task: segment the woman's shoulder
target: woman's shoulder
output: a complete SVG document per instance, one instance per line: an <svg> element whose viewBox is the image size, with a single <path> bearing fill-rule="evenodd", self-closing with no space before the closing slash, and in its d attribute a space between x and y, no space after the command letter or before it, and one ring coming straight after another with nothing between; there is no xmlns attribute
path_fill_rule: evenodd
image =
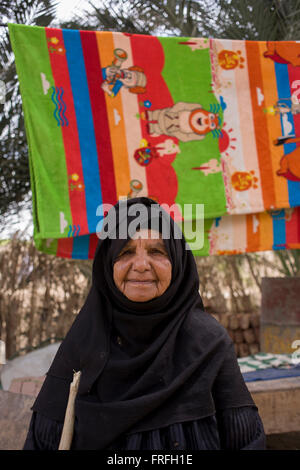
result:
<svg viewBox="0 0 300 470"><path fill-rule="evenodd" d="M219 322L209 313L204 310L198 307L193 309L187 317L184 326L184 330L189 333L192 337L199 338L200 332L202 337L213 340L218 339L223 339L224 343L229 346L232 341L225 327Z"/></svg>

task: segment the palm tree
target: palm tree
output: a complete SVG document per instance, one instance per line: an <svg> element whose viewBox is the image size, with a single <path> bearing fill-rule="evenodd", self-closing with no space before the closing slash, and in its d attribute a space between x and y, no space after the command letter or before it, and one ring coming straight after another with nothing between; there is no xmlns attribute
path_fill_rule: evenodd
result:
<svg viewBox="0 0 300 470"><path fill-rule="evenodd" d="M272 40L298 40L300 35L300 0L160 0L90 0L88 8L78 20L87 26L102 30L122 31L134 33L173 36L226 38L227 39Z"/></svg>

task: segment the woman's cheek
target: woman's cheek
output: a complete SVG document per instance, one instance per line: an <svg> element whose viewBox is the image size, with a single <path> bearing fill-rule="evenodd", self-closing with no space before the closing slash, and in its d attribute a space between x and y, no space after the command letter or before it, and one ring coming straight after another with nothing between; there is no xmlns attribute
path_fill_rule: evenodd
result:
<svg viewBox="0 0 300 470"><path fill-rule="evenodd" d="M113 273L114 280L117 287L121 287L120 286L124 280L125 275L124 273L126 272L123 265L122 261L119 261L115 263Z"/></svg>
<svg viewBox="0 0 300 470"><path fill-rule="evenodd" d="M157 266L157 272L158 276L164 283L168 283L169 284L171 280L172 270L172 266L169 260L164 260L158 265Z"/></svg>

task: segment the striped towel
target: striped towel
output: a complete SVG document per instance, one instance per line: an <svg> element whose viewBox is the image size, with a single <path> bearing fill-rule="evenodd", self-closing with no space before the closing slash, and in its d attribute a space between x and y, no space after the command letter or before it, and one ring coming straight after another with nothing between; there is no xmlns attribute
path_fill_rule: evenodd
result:
<svg viewBox="0 0 300 470"><path fill-rule="evenodd" d="M264 369L275 368L288 368L295 367L295 361L293 358L292 354L280 354L262 353L258 353L253 355L242 358L238 358L238 362L242 373L252 372Z"/></svg>
<svg viewBox="0 0 300 470"><path fill-rule="evenodd" d="M20 84L29 150L29 159L34 212L34 237L39 250L59 256L92 259L106 206L114 204L121 198L148 196L172 208L172 214L177 222L196 220L198 215L184 209L190 204L204 204L203 246L194 251L198 255L218 254L300 247L300 171L297 142L300 126L300 105L298 99L300 88L300 44L296 42L271 42L239 41L199 38L158 37L107 32L67 30L10 24L9 29Z"/></svg>

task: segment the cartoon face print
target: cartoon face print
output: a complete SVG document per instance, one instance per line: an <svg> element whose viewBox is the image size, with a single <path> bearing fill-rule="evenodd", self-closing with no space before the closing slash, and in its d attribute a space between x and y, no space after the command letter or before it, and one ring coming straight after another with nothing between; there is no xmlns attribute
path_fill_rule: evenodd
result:
<svg viewBox="0 0 300 470"><path fill-rule="evenodd" d="M189 119L189 123L192 130L197 134L201 135L205 135L209 132L220 127L219 123L219 119L218 115L210 112L203 109L197 109L190 113Z"/></svg>
<svg viewBox="0 0 300 470"><path fill-rule="evenodd" d="M130 87L134 87L137 83L137 75L135 71L127 69L124 69L120 72L122 72L122 76L119 78L122 83L126 86L130 88Z"/></svg>
<svg viewBox="0 0 300 470"><path fill-rule="evenodd" d="M138 81L138 74L139 73L134 70L126 69L121 69L115 66L110 66L106 68L106 77L107 81L111 83L117 80L118 80L123 83L126 87L130 88L136 86Z"/></svg>
<svg viewBox="0 0 300 470"><path fill-rule="evenodd" d="M106 78L108 82L112 82L116 80L118 77L120 69L118 67L114 66L108 66L106 69Z"/></svg>

